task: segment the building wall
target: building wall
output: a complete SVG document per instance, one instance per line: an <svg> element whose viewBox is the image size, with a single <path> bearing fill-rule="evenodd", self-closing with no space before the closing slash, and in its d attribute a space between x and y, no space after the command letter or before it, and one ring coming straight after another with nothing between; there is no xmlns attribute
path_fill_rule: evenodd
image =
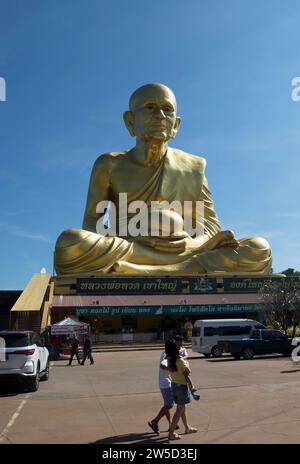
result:
<svg viewBox="0 0 300 464"><path fill-rule="evenodd" d="M15 323L12 327L13 330L32 330L38 333L40 332L40 312L36 311L32 311L30 312L18 312L18 315Z"/></svg>
<svg viewBox="0 0 300 464"><path fill-rule="evenodd" d="M92 333L113 334L120 333L122 330L132 328L136 332L156 332L159 338L164 327L166 319L166 315L142 316L101 316L79 317L80 321L90 324ZM234 313L213 314L202 314L189 316L187 315L168 316L168 320L173 322L173 332L182 333L184 324L187 318L193 323L198 319L239 318L246 318L260 321L259 313ZM75 308L69 308L65 313L60 310L56 313L55 308L52 311L52 324L60 321L69 316L76 319Z"/></svg>
<svg viewBox="0 0 300 464"><path fill-rule="evenodd" d="M16 317L15 313L10 316L10 310L13 306L23 291L18 290L10 290L6 291L0 291L0 330L8 330L10 325L13 327L15 323Z"/></svg>

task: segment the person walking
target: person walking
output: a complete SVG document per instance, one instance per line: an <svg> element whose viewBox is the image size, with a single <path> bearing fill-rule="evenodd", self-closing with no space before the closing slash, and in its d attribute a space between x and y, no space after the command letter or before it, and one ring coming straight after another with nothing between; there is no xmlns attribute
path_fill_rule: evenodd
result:
<svg viewBox="0 0 300 464"><path fill-rule="evenodd" d="M90 361L90 365L94 364L94 360L92 354L92 344L91 340L89 336L86 336L84 342L83 350L84 352L83 361L82 359L81 365L85 365L84 364L87 357Z"/></svg>
<svg viewBox="0 0 300 464"><path fill-rule="evenodd" d="M189 426L186 413L186 405L192 402L192 395L194 395L197 389L194 386L191 377L191 373L188 362L180 356L178 346L174 340L170 340L166 348L166 353L172 381L171 387L174 400L177 406L171 425L170 424L168 439L171 440L178 440L182 437L175 432L177 426L180 418L182 418L185 426L185 434L198 432L196 428ZM199 397L195 395L195 399L199 399Z"/></svg>
<svg viewBox="0 0 300 464"><path fill-rule="evenodd" d="M75 334L71 340L71 352L70 359L68 365L70 366L72 363L74 356L76 356L78 363L79 364L80 364L79 351L79 342L76 336Z"/></svg>
<svg viewBox="0 0 300 464"><path fill-rule="evenodd" d="M193 325L189 318L187 317L184 325L185 337L186 341L190 341L192 336L193 326Z"/></svg>
<svg viewBox="0 0 300 464"><path fill-rule="evenodd" d="M185 360L187 360L188 356L188 354L186 349L184 346L184 336L177 334L176 336L175 334L174 340L179 350L179 355Z"/></svg>
<svg viewBox="0 0 300 464"><path fill-rule="evenodd" d="M160 390L163 400L163 405L159 411L155 418L148 422L149 427L158 435L160 434L158 424L160 420L165 416L168 422L170 428L171 422L170 411L174 405L174 400L171 387L171 379L170 370L168 367L168 362L167 358L166 351L165 351L160 354L159 369L159 386ZM185 347L183 347L183 337L177 334L174 339L177 347L182 358L186 359L188 355ZM167 350L169 341L171 340L167 340L165 346ZM185 425L185 417L183 417L183 421ZM178 424L175 429L179 429Z"/></svg>

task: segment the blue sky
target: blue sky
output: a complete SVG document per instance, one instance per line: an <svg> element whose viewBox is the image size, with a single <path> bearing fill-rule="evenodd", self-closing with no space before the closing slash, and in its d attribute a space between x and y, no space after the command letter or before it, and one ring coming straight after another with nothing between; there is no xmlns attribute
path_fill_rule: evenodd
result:
<svg viewBox="0 0 300 464"><path fill-rule="evenodd" d="M22 289L33 274L44 267L52 273L53 250L56 238L66 228L81 226L91 168L96 157L103 152L130 148L134 143L123 124L122 113L127 108L129 95L139 86L149 82L162 82L172 88L177 97L182 126L173 146L206 157L208 181L222 226L234 230L238 236L260 235L268 239L273 249L275 272L291 267L300 270L300 219L299 196L300 172L300 104L291 99L291 78L300 75L300 5L298 1L224 0L159 1L125 0L53 0L46 2L35 0L1 0L0 29L0 74L7 82L7 102L0 102L1 203L0 208L0 289Z"/></svg>

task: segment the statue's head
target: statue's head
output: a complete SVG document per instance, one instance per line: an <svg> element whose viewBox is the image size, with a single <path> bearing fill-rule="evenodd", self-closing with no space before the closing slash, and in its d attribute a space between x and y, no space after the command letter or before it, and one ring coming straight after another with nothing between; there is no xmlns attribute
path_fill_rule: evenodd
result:
<svg viewBox="0 0 300 464"><path fill-rule="evenodd" d="M153 140L157 140L165 142L171 138L175 138L180 124L180 118L176 115L177 108L176 99L174 93L165 85L158 83L143 85L135 91L130 98L129 105L129 111L125 111L123 115L126 126L131 135L147 141Z"/></svg>

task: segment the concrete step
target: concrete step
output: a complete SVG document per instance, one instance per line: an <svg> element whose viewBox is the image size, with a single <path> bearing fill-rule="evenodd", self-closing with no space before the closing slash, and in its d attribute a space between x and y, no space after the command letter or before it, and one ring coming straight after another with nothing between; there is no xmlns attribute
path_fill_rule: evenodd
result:
<svg viewBox="0 0 300 464"><path fill-rule="evenodd" d="M97 353L98 352L112 352L135 351L147 351L152 350L163 351L165 346L163 342L151 343L140 343L142 344L126 342L122 343L116 344L93 344L93 352ZM187 349L191 349L191 343L185 343L184 345Z"/></svg>

